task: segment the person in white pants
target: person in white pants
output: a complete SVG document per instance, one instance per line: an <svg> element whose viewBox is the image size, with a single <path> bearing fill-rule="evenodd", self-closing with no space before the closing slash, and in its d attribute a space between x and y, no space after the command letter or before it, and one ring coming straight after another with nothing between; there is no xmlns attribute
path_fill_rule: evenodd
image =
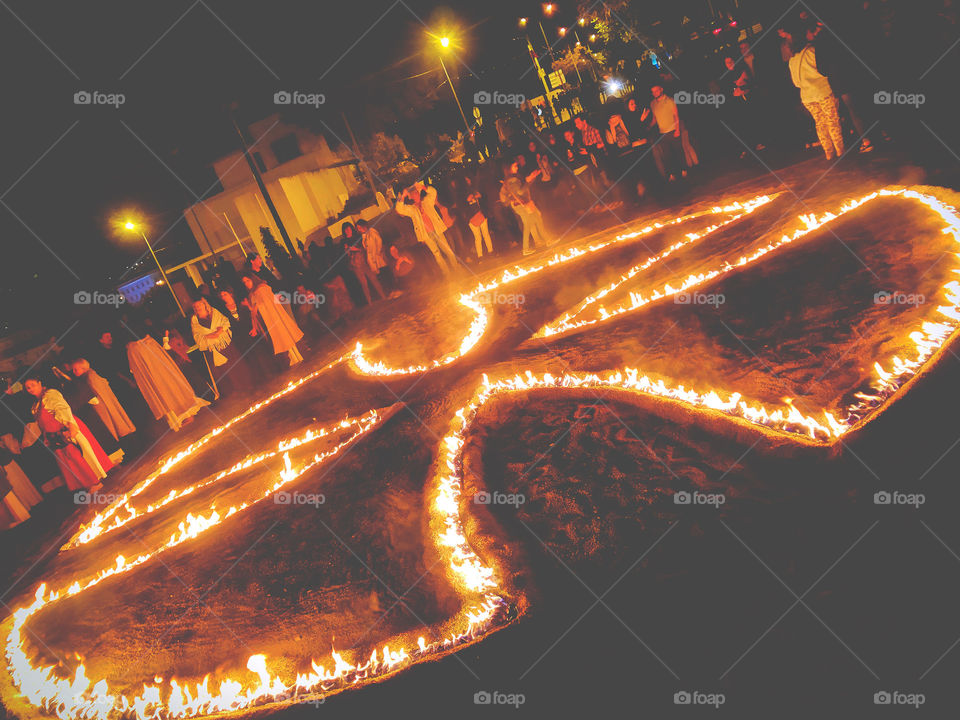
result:
<svg viewBox="0 0 960 720"><path fill-rule="evenodd" d="M488 219L482 211L479 203L482 196L480 192L475 191L468 193L467 200L468 206L472 213L469 221L469 225L475 239L475 246L476 254L478 259L482 258L483 254L483 244L486 244L487 254L492 254L493 250L492 245L492 239L489 230L489 226Z"/></svg>
<svg viewBox="0 0 960 720"><path fill-rule="evenodd" d="M418 183L402 192L396 206L396 213L411 218L418 241L424 243L433 255L445 276L450 274L451 269L458 267L459 261L447 242L444 233L446 227L436 208L437 193L436 188L426 186L422 183Z"/></svg>

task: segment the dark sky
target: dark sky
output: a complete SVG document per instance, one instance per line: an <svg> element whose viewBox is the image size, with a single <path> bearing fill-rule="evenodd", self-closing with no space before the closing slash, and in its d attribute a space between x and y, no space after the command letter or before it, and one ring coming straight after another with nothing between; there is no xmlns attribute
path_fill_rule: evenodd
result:
<svg viewBox="0 0 960 720"><path fill-rule="evenodd" d="M288 1L199 0L60 2L4 0L0 7L0 40L4 49L4 148L0 182L0 234L5 252L0 274L3 287L27 287L36 294L36 283L90 287L143 252L138 242L111 240L107 221L118 208L137 206L150 214L153 236L167 246L190 241L190 234L180 212L208 189L212 178L202 170L206 163L238 148L226 108L237 101L241 119L256 120L273 112L272 93L285 89L321 92L329 99L324 111L338 123L340 110L353 111L346 99L352 86L391 73L415 74L438 69L435 57L426 52L426 27L461 26L465 64L479 72L513 58L524 63L524 46L517 38L516 19L522 15L538 16L541 3L524 0L473 0L442 5L426 0ZM125 103L119 108L73 104L74 93L83 90L125 94ZM577 3L567 0L555 22L574 23ZM706 3L688 0L696 8Z"/></svg>

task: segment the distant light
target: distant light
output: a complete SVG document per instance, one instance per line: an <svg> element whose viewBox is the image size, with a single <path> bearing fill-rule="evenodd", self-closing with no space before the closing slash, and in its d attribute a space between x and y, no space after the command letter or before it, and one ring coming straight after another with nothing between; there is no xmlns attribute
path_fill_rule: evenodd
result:
<svg viewBox="0 0 960 720"><path fill-rule="evenodd" d="M524 17L520 17L519 22L520 26L522 27L526 25L528 21L528 18Z"/></svg>
<svg viewBox="0 0 960 720"><path fill-rule="evenodd" d="M441 37L440 42L441 46L445 48L450 46L450 41L449 37Z"/></svg>
<svg viewBox="0 0 960 720"><path fill-rule="evenodd" d="M560 37L565 36L567 32L567 28L561 26L558 30Z"/></svg>
<svg viewBox="0 0 960 720"><path fill-rule="evenodd" d="M155 284L156 286L160 286L164 284L162 279L158 279Z"/></svg>
<svg viewBox="0 0 960 720"><path fill-rule="evenodd" d="M611 78L603 83L606 94L611 95L616 95L624 89L624 83L619 79L615 78Z"/></svg>
<svg viewBox="0 0 960 720"><path fill-rule="evenodd" d="M719 33L723 30L720 28L716 28L712 31L714 35L721 34Z"/></svg>
<svg viewBox="0 0 960 720"><path fill-rule="evenodd" d="M544 12L546 15L550 15L554 12L555 6L551 3L546 3L543 8Z"/></svg>
<svg viewBox="0 0 960 720"><path fill-rule="evenodd" d="M597 35L595 34L591 34L589 37L589 41L591 42L595 42L597 38Z"/></svg>
<svg viewBox="0 0 960 720"><path fill-rule="evenodd" d="M734 20L735 21L731 21L729 24L730 27L735 27L737 26L737 22Z"/></svg>
<svg viewBox="0 0 960 720"><path fill-rule="evenodd" d="M130 230L134 230L136 229L136 225L131 221L127 221L124 225L125 229Z"/></svg>
<svg viewBox="0 0 960 720"><path fill-rule="evenodd" d="M586 18L582 17L581 16L578 20L579 25L584 26L586 23Z"/></svg>

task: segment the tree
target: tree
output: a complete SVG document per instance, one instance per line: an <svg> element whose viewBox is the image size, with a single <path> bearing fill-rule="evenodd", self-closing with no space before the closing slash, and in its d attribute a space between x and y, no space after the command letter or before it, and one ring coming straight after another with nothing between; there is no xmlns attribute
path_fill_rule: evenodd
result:
<svg viewBox="0 0 960 720"><path fill-rule="evenodd" d="M662 46L660 41L653 35L653 24L659 20L652 18L649 7L642 11L639 3L628 0L607 0L601 3L581 2L577 11L592 24L598 37L600 50L593 52L600 64L610 69L621 67L636 68L639 62L643 61L648 53Z"/></svg>

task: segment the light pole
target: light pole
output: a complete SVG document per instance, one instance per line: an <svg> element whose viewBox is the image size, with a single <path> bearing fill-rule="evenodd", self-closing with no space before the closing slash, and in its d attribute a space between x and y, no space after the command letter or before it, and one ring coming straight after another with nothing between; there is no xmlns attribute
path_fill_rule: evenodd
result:
<svg viewBox="0 0 960 720"><path fill-rule="evenodd" d="M160 263L154 250L143 228L131 220L127 220L122 224L123 228L129 232L139 234L146 244L161 275L163 282L168 288L182 317L187 317L183 307L167 276L163 267ZM219 399L219 393L212 369L208 361L206 356L201 353L208 372L211 385L214 395L214 399Z"/></svg>
<svg viewBox="0 0 960 720"><path fill-rule="evenodd" d="M443 57L443 51L449 48L451 44L451 40L448 36L444 36L437 39L441 48L439 55L440 62L445 75L447 82L450 87L462 118L465 127L468 135L472 132L469 124L465 116L462 106L455 88L445 65Z"/></svg>
<svg viewBox="0 0 960 720"><path fill-rule="evenodd" d="M524 35L531 60L544 88L544 94L550 108L554 125L559 125L561 121L555 106L547 78L547 75L540 63L539 58L533 46L528 33L525 30ZM528 18L522 16L519 20L519 27L526 29ZM541 30L543 29L541 24Z"/></svg>
<svg viewBox="0 0 960 720"><path fill-rule="evenodd" d="M167 286L175 301L177 307L183 317L187 317L178 297L170 284L165 271L159 261L153 248L142 227L138 227L133 221L128 220L124 224L124 229L139 234L146 244L160 272L163 282Z"/></svg>

